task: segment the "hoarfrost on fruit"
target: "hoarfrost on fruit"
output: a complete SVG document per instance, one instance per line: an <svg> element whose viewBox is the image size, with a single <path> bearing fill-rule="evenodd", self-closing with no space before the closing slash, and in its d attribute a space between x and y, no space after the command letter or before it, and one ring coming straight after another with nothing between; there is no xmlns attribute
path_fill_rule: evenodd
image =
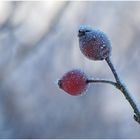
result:
<svg viewBox="0 0 140 140"><path fill-rule="evenodd" d="M87 81L88 79L85 73L80 70L74 70L70 71L63 76L58 82L59 87L65 91L66 92L70 94L71 95L77 95L82 94L87 88L87 84L88 86Z"/></svg>
<svg viewBox="0 0 140 140"><path fill-rule="evenodd" d="M103 60L108 57L110 56L111 52L111 44L107 36L106 35L106 34L99 30L93 30L91 27L87 26L88 27L84 26L83 27L81 26L79 30L79 35L78 33L79 39L79 43L81 52L88 58L92 60Z"/></svg>

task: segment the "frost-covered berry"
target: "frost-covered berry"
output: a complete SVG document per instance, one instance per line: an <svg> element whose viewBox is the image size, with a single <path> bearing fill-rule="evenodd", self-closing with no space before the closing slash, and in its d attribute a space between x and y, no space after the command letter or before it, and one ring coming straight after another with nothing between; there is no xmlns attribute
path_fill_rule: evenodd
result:
<svg viewBox="0 0 140 140"><path fill-rule="evenodd" d="M79 33L78 33L80 49L83 54L88 58L92 60L104 60L106 58L110 56L111 52L111 44L107 36L106 35L106 34L99 30L95 30L91 28L93 27L87 26L82 25L79 29Z"/></svg>
<svg viewBox="0 0 140 140"><path fill-rule="evenodd" d="M58 82L59 87L69 94L72 95L76 95L74 96L81 94L86 90L88 85L87 81L88 79L85 73L80 70L73 70L71 71L70 71L65 74L64 75Z"/></svg>

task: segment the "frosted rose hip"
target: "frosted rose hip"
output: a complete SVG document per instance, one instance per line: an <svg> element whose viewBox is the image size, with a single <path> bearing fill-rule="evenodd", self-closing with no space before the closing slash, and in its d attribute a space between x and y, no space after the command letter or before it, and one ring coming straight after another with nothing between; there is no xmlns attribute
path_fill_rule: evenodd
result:
<svg viewBox="0 0 140 140"><path fill-rule="evenodd" d="M87 84L88 86L87 82L88 78L87 78L86 74L79 70L73 70L71 71L70 71L63 76L58 82L59 87L69 94L72 95L77 95L82 94L87 88Z"/></svg>
<svg viewBox="0 0 140 140"><path fill-rule="evenodd" d="M109 40L105 33L104 33L101 31L92 29L91 27L87 26L81 26L79 29L79 34L78 32L79 39L79 43L81 52L88 58L92 60L103 60L108 57L110 56L111 52L111 45Z"/></svg>

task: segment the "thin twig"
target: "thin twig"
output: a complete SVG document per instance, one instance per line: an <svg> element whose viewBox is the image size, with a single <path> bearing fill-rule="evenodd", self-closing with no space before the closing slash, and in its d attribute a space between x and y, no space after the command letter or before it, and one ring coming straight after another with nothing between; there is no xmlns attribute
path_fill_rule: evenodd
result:
<svg viewBox="0 0 140 140"><path fill-rule="evenodd" d="M115 78L117 83L116 82L116 87L121 91L127 100L130 104L133 109L135 114L134 113L134 118L140 125L140 109L137 104L136 102L126 87L121 81L114 67L112 62L111 61L110 57L108 57L107 56L106 61L108 64Z"/></svg>
<svg viewBox="0 0 140 140"><path fill-rule="evenodd" d="M119 78L117 73L114 67L114 66L111 61L110 57L108 57L105 59L111 69L112 72L114 76L117 83L121 83L120 78Z"/></svg>
<svg viewBox="0 0 140 140"><path fill-rule="evenodd" d="M112 81L99 79L92 79L94 80L91 79L86 81L88 82L86 83L105 83L110 84L116 87L117 85L115 84L118 84Z"/></svg>

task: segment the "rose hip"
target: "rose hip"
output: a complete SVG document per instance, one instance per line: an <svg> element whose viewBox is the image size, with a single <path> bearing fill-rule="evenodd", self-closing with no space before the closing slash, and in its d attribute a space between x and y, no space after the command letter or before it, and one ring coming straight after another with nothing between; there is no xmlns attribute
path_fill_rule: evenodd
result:
<svg viewBox="0 0 140 140"><path fill-rule="evenodd" d="M58 82L59 87L69 94L71 95L75 95L75 96L83 93L87 88L88 83L87 82L88 79L85 73L80 70L72 70L70 71L65 74L64 75Z"/></svg>

